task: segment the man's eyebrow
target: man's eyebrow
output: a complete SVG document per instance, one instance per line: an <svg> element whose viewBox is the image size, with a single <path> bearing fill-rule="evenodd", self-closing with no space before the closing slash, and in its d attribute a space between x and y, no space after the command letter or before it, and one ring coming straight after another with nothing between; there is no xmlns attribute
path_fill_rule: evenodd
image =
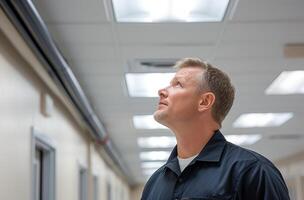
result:
<svg viewBox="0 0 304 200"><path fill-rule="evenodd" d="M170 82L171 83L176 81L180 81L180 77L173 77Z"/></svg>
<svg viewBox="0 0 304 200"><path fill-rule="evenodd" d="M180 81L184 81L183 82L186 80L185 77L181 76L177 76L173 79Z"/></svg>
<svg viewBox="0 0 304 200"><path fill-rule="evenodd" d="M172 84L175 80L176 82L176 78L175 77L170 80L170 84Z"/></svg>

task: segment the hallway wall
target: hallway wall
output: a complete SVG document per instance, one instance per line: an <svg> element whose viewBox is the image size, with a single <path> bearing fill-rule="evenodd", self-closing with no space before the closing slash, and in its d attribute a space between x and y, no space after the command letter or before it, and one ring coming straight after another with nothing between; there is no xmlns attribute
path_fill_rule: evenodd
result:
<svg viewBox="0 0 304 200"><path fill-rule="evenodd" d="M99 200L108 198L107 182L112 185L111 194L113 200L121 200L121 196L117 195L117 191L122 191L125 200L129 200L129 187L125 180L114 173L112 169L107 166L102 158L95 148L94 143L84 127L77 122L71 113L57 96L48 87L32 68L28 61L21 56L7 38L2 29L6 22L2 13L0 13L0 93L0 161L0 199L6 199L15 200L19 199L28 200L32 200L33 176L32 168L33 152L32 140L34 132L45 138L53 144L56 150L55 181L56 200L72 200L79 199L79 171L80 167L85 167L88 171L88 199L93 199L93 190L92 177L93 171L98 178ZM54 104L50 108L50 116L46 115L43 108L45 102L43 97L46 93Z"/></svg>

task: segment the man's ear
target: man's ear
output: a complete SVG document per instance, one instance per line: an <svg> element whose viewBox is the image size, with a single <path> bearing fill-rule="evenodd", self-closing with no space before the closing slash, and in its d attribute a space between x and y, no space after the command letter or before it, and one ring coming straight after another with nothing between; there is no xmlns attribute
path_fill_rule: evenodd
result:
<svg viewBox="0 0 304 200"><path fill-rule="evenodd" d="M201 112L211 109L213 105L215 102L215 97L214 93L210 92L205 92L207 93L203 93L200 97L199 105L198 109L200 113Z"/></svg>

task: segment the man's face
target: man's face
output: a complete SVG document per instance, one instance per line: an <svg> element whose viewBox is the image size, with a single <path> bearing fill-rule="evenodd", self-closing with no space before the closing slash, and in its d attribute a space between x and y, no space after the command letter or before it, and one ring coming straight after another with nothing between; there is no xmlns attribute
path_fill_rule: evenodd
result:
<svg viewBox="0 0 304 200"><path fill-rule="evenodd" d="M160 98L159 103L157 109L154 114L155 120L164 125L168 125L181 122L181 121L185 122L194 118L199 114L198 109L200 93L199 89L200 87L203 71L204 70L197 67L187 67L179 70L171 81L169 86L158 91Z"/></svg>

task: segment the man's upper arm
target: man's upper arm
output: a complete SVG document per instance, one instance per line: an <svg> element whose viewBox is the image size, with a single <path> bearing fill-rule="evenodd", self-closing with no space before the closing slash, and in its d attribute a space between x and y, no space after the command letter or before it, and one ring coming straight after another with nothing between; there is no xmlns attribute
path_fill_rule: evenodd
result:
<svg viewBox="0 0 304 200"><path fill-rule="evenodd" d="M289 200L288 190L281 174L272 164L266 163L256 162L247 169L241 176L237 185L236 194L236 199L241 200Z"/></svg>

